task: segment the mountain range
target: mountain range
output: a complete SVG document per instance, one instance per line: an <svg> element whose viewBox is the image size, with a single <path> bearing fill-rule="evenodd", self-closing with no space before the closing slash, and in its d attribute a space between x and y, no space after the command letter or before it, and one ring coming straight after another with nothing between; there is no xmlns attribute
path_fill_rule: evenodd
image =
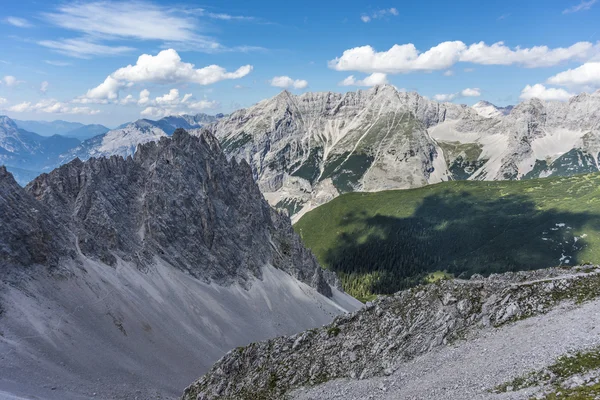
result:
<svg viewBox="0 0 600 400"><path fill-rule="evenodd" d="M32 132L34 132L42 136L49 136L58 135L75 138L82 140L88 139L94 136L105 133L110 130L110 129L102 125L96 124L85 125L85 124L60 120L50 121L28 121L14 120L15 124L20 128Z"/></svg>
<svg viewBox="0 0 600 400"><path fill-rule="evenodd" d="M25 185L42 172L48 172L57 167L76 158L86 160L91 157L118 155L126 156L134 153L137 145L156 140L161 137L171 135L177 128L196 129L221 117L223 115L211 116L204 114L171 116L156 121L141 119L113 130L108 129L101 125L86 125L61 121L48 122L30 121L15 121L5 116L0 116L0 165L5 164L21 185ZM25 126L32 129L39 129L43 132L62 132L51 136L45 136L29 131L19 126Z"/></svg>
<svg viewBox="0 0 600 400"><path fill-rule="evenodd" d="M479 102L472 107L430 100L413 92L402 92L389 85L381 85L370 89L342 94L329 92L294 95L286 91L246 109L239 110L229 115L208 116L204 115L166 117L158 121L142 119L86 140L47 162L39 171L47 171L76 157L85 160L91 157L133 154L137 145L169 135L178 127L192 130L206 129L219 139L226 154L239 160L244 159L251 165L255 178L268 201L274 206L287 209L295 221L308 211L346 192L413 188L449 180L515 180L539 177L571 175L599 170L598 157L600 150L600 92L575 96L567 102L552 102L532 99L516 105L502 108L486 102ZM23 168L22 164L5 163L10 167Z"/></svg>
<svg viewBox="0 0 600 400"><path fill-rule="evenodd" d="M600 92L579 95L566 102L549 102L533 99L512 107L500 108L481 102L472 107L430 100L415 93L400 92L389 84L362 91L344 93L307 93L297 96L286 91L247 109L237 111L208 127L222 143L226 153L239 159L244 158L252 165L257 181L271 204L286 208L295 220L307 211L345 192L412 188L448 180L511 180L599 171L598 161L600 130Z"/></svg>
<svg viewBox="0 0 600 400"><path fill-rule="evenodd" d="M74 160L47 174L42 174L23 189L3 166L0 171L0 398L91 399L173 398L180 394L183 388L229 350L253 341L321 326L340 313L357 309L361 304L339 289L340 283L334 273L322 270L310 251L306 250L293 230L288 217L272 209L263 198L247 163L227 160L216 139L207 133L196 137L178 129L171 137L140 145L134 157L93 158L87 161Z"/></svg>

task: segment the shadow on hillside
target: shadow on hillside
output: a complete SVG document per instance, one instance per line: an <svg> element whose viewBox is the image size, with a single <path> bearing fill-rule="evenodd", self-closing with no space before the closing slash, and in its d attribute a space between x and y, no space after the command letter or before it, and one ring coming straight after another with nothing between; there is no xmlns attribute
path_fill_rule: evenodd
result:
<svg viewBox="0 0 600 400"><path fill-rule="evenodd" d="M334 270L342 273L342 277L372 274L377 277L369 284L371 293L391 293L420 283L429 272L444 270L457 276L467 277L475 273L485 274L550 267L561 265L577 265L587 261L579 258L580 252L587 244L581 232L582 228L598 230L600 226L600 215L588 213L574 213L552 210L539 210L531 200L524 196L514 195L491 200L483 200L468 193L445 192L424 198L422 202L411 217L401 218L380 215L370 216L364 212L347 214L343 220L345 225L353 225L352 231L341 235L335 247L326 254L326 262Z"/></svg>

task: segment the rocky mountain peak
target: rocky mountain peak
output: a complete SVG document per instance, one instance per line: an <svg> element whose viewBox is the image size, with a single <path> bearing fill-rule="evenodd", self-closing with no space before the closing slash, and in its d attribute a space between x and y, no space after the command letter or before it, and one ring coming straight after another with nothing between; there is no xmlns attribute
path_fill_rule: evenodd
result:
<svg viewBox="0 0 600 400"><path fill-rule="evenodd" d="M133 157L92 158L85 162L75 160L47 174L43 174L28 185L26 190L51 209L54 217L64 223L76 235L78 247L85 256L113 265L122 260L133 262L141 269L147 268L158 257L202 280L222 283L245 282L252 276L260 276L263 265L272 265L309 284L313 284L315 271L320 268L311 253L305 249L292 229L289 219L269 208L253 178L251 169L245 161L230 163L221 151L218 141L206 130L193 137L180 128L171 138L163 137L158 141L141 144ZM337 281L332 274L324 273L328 282L337 286ZM328 289L317 282L325 294Z"/></svg>
<svg viewBox="0 0 600 400"><path fill-rule="evenodd" d="M0 135L5 135L18 130L17 126L13 120L7 116L0 116Z"/></svg>

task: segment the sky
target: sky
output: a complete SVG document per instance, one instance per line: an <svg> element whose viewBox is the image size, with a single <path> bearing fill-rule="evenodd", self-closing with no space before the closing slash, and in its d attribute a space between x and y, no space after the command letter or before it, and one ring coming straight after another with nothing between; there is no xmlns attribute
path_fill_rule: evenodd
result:
<svg viewBox="0 0 600 400"><path fill-rule="evenodd" d="M390 83L400 90L415 91L429 98L471 105L483 99L502 107L535 97L556 101L567 101L572 95L600 90L600 0L526 0L494 2L464 0L396 1L377 2L304 0L300 2L223 0L210 2L157 0L153 1L4 1L0 10L0 114L22 120L63 120L102 124L111 127L141 118L157 119L169 114L228 113L274 96L284 89L296 94L312 91L360 91L377 84Z"/></svg>

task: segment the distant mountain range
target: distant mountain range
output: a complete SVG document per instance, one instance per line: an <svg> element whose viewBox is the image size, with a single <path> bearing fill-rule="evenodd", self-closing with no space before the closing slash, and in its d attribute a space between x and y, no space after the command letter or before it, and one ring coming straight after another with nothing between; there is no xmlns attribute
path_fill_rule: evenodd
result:
<svg viewBox="0 0 600 400"><path fill-rule="evenodd" d="M86 160L92 157L118 155L127 156L133 154L138 144L156 140L161 137L171 135L177 128L196 129L215 121L223 115L212 116L200 114L194 115L169 116L157 121L142 119L125 125L112 131L101 125L86 125L61 121L46 122L34 121L15 121L5 116L0 116L0 165L6 165L20 185L24 185L41 173L49 171L75 158ZM34 129L39 129L46 134L53 132L64 132L50 136L44 136L20 127L19 125Z"/></svg>
<svg viewBox="0 0 600 400"><path fill-rule="evenodd" d="M345 93L307 93L297 96L285 91L275 97L221 119L208 128L220 139L227 154L250 163L261 188L271 204L286 208L297 218L307 211L345 192L412 188L447 180L512 180L538 177L569 175L599 170L598 157L600 150L600 92L573 97L569 102L549 102L533 99L512 107L501 108L483 101L472 107L430 100L415 93L400 92L388 84L367 90Z"/></svg>
<svg viewBox="0 0 600 400"><path fill-rule="evenodd" d="M68 137L76 138L80 140L84 140L100 134L106 133L110 129L102 125L95 124L87 125L81 123L58 120L52 121L28 121L14 120L15 124L20 128L44 136L60 135Z"/></svg>
<svg viewBox="0 0 600 400"><path fill-rule="evenodd" d="M272 205L287 209L296 220L305 212L346 192L412 188L448 180L513 180L539 177L571 175L599 170L600 136L600 92L579 95L566 102L548 102L537 99L528 100L513 107L499 107L487 102L479 102L472 107L450 103L439 103L414 93L400 92L390 85L381 85L370 89L342 94L329 92L304 94L297 96L285 91L274 97L228 115L169 116L157 121L142 119L86 140L60 154L56 163L48 163L43 170L49 170L76 157L84 160L90 157L133 154L137 145L170 135L178 126L192 131L205 127L218 138L227 156L248 161L265 196ZM6 163L11 167L25 167Z"/></svg>
<svg viewBox="0 0 600 400"><path fill-rule="evenodd" d="M60 159L60 155L72 148L79 145L80 141L74 138L69 138L58 135L49 136L43 136L21 129L9 118L4 116L0 116L0 165L5 165L11 167L17 181L23 185L36 176L48 165L56 165Z"/></svg>

